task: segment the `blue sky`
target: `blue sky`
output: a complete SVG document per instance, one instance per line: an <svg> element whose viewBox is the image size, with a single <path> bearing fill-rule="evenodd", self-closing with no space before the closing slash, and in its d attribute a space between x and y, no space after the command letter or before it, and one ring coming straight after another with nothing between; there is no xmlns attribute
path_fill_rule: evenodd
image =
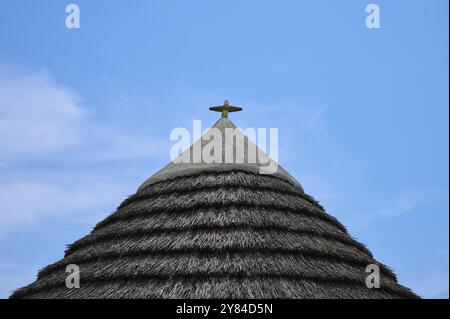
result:
<svg viewBox="0 0 450 319"><path fill-rule="evenodd" d="M234 104L244 106L244 112L233 114L232 119L239 127L277 127L279 131L279 162L316 198L349 229L350 234L370 247L377 259L393 268L402 283L426 298L448 298L449 292L449 184L448 1L373 1L381 8L381 29L367 29L365 7L372 1L260 1L172 1L126 1L86 0L72 1L81 7L81 28L69 30L65 26L67 1L1 0L0 5L0 203L0 297L6 298L12 290L33 281L38 270L62 257L66 245L88 233L95 224L111 212L147 178L169 161L170 131L176 127L191 127L193 119L201 119L205 126L213 124L218 115L206 110L228 98Z"/></svg>

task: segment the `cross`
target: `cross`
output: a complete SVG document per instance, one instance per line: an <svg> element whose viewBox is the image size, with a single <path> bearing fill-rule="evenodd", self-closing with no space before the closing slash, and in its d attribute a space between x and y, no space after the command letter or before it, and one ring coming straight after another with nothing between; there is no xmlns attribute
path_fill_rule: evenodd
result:
<svg viewBox="0 0 450 319"><path fill-rule="evenodd" d="M224 104L225 105L219 106L210 107L209 110L213 111L220 112L222 113L221 118L228 118L228 113L231 112L235 112L242 111L242 109L241 107L231 106L229 105L229 101L225 99Z"/></svg>

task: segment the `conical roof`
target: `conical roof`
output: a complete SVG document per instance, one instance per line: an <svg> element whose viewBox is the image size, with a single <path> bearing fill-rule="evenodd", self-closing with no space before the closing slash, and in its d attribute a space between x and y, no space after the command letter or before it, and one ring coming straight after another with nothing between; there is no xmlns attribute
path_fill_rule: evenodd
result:
<svg viewBox="0 0 450 319"><path fill-rule="evenodd" d="M395 274L386 266L375 260L369 250L350 236L342 224L326 212L320 204L304 192L299 183L280 166L275 174L264 174L264 164L246 151L239 151L244 163L170 163L142 184L136 193L124 201L115 212L96 225L92 233L68 246L63 259L42 269L35 282L14 292L11 298L418 298L415 294L398 283ZM80 288L66 288L66 266L76 264L80 270ZM371 264L380 267L380 287L369 289L366 285L366 267ZM212 127L224 133L226 128L236 128L226 115ZM195 145L206 145L202 138L181 156L193 156ZM254 144L245 137L246 146ZM228 143L223 136L222 145Z"/></svg>
<svg viewBox="0 0 450 319"><path fill-rule="evenodd" d="M157 172L141 185L140 190L159 181L170 179L181 176L190 176L208 172L243 171L259 174L270 174L301 188L300 184L286 171L256 145L236 127L228 117L222 117L197 141L188 149L176 159ZM221 143L219 161L210 163L201 156L197 156L198 160L194 154L200 154L215 137L220 135ZM270 165L277 165L275 173L269 170ZM231 160L227 160L227 146L229 149ZM239 145L244 146L239 150ZM242 141L240 145L238 141ZM181 162L184 158L185 162Z"/></svg>

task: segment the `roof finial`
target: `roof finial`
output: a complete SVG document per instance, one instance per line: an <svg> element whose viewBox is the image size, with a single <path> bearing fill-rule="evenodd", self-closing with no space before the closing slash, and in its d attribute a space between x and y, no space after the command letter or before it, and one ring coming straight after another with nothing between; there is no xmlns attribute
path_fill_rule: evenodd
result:
<svg viewBox="0 0 450 319"><path fill-rule="evenodd" d="M223 105L222 106L218 106L210 107L209 110L220 112L222 113L221 118L228 118L228 114L229 112L233 112L242 111L242 109L241 107L231 106L229 105L229 101L227 100L225 100Z"/></svg>

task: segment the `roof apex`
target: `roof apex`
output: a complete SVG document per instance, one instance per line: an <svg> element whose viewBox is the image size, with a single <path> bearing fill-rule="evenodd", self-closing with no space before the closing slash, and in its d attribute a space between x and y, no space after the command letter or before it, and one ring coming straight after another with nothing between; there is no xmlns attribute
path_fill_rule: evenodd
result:
<svg viewBox="0 0 450 319"><path fill-rule="evenodd" d="M263 151L244 135L240 129L236 127L232 121L227 117L222 116L204 135L179 156L145 181L139 188L140 190L154 183L175 178L174 177L196 175L206 172L246 171L258 174L267 175L264 171L264 167L267 167L267 160L277 165L276 173L271 174L296 186L303 190L299 182L272 159L266 155ZM222 163L206 163L201 155L200 162L194 162L193 157L194 152L201 151L210 141L211 136L220 131L222 139ZM230 163L225 161L225 152L226 144L232 146L233 150L233 162ZM244 154L237 154L236 149L236 144L233 137L236 136L236 141L241 138L244 140ZM234 135L230 137L227 129L234 129L233 133ZM260 161L261 154L267 159L264 163ZM256 149L256 154L252 154L247 151L252 149ZM180 158L189 159L188 162L179 161L182 159ZM238 157L241 161L237 162Z"/></svg>

